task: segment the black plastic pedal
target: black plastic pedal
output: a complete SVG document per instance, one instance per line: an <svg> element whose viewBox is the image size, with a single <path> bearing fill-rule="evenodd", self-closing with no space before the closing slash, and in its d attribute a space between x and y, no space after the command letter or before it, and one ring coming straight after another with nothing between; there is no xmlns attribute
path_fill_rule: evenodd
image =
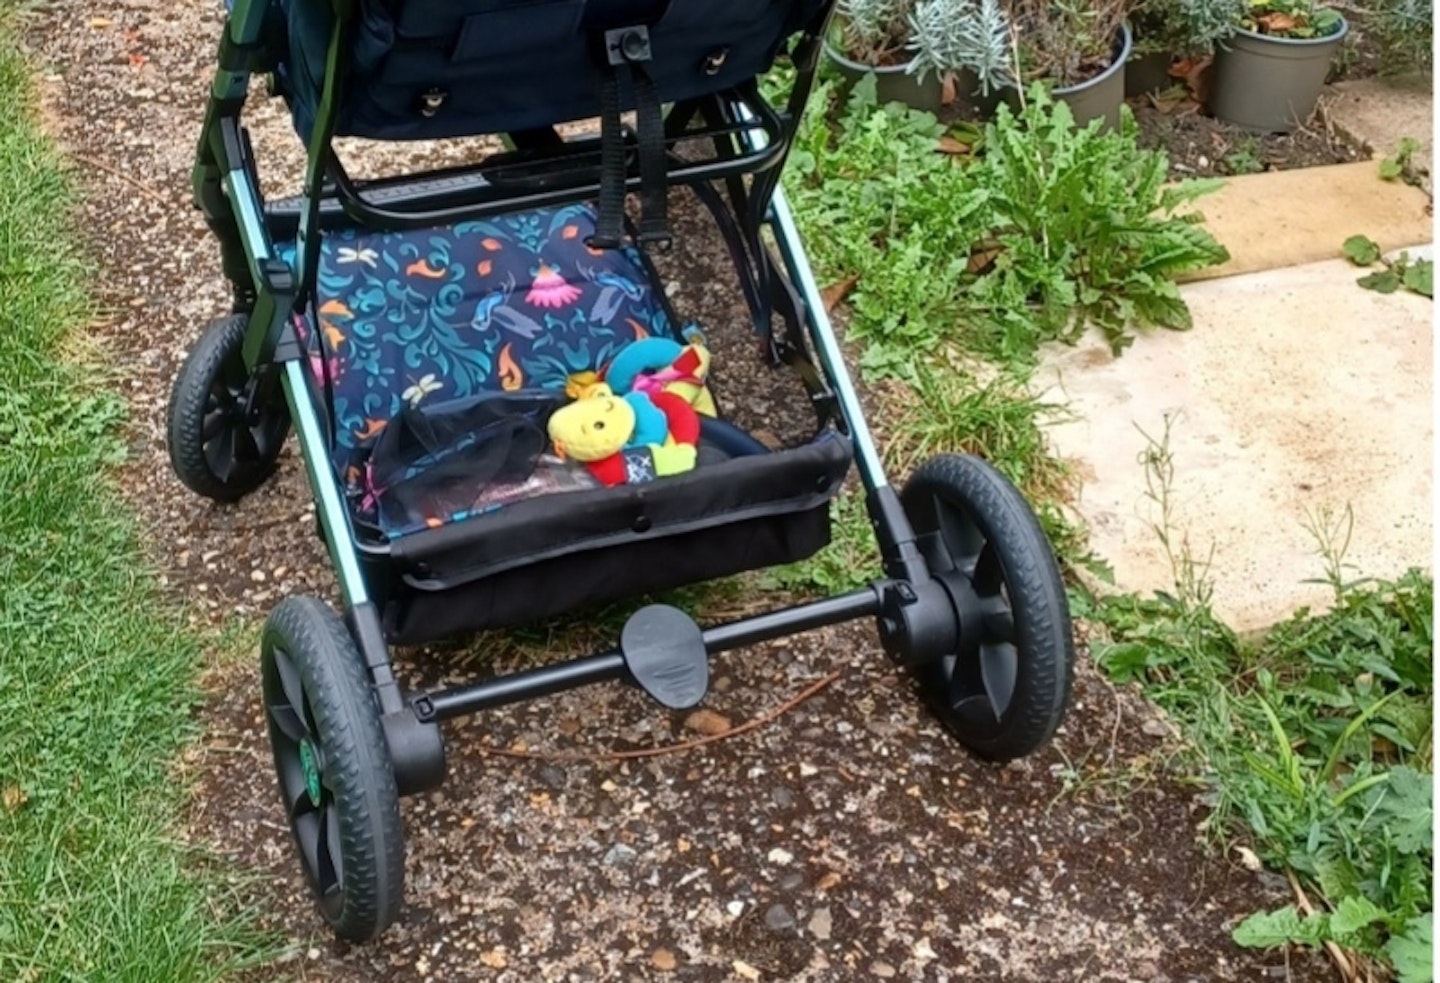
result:
<svg viewBox="0 0 1440 983"><path fill-rule="evenodd" d="M641 687L660 704L672 709L684 709L698 704L708 691L708 658L701 630L689 616L676 608L664 605L649 605L639 610L627 620L621 635L621 651L630 674Z"/></svg>

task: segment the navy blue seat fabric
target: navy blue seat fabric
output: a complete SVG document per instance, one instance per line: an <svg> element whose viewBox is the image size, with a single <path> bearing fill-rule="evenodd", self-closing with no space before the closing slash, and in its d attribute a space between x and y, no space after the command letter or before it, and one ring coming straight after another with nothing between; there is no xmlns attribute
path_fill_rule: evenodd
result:
<svg viewBox="0 0 1440 983"><path fill-rule="evenodd" d="M732 87L768 70L785 39L824 10L830 0L355 0L358 15L335 133L385 140L429 139L525 130L600 115L601 72L595 38L607 28L647 25L654 59L645 66L663 103L683 100ZM289 31L289 56L279 72L300 135L308 139L323 83L332 18L329 0L279 0ZM633 94L622 84L622 104L633 109Z"/></svg>

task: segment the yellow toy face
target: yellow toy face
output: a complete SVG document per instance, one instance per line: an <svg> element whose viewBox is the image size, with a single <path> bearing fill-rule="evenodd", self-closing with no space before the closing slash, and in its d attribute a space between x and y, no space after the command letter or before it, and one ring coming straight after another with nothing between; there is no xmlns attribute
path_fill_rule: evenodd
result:
<svg viewBox="0 0 1440 983"><path fill-rule="evenodd" d="M559 455L583 462L602 460L619 451L627 442L634 431L636 421L634 409L623 399L615 397L604 384L595 387L590 396L567 405L551 414L547 429Z"/></svg>

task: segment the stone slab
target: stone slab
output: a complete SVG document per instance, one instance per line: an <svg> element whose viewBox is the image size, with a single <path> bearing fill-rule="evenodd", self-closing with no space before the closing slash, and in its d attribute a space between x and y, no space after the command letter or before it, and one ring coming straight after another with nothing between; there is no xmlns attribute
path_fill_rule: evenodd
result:
<svg viewBox="0 0 1440 983"><path fill-rule="evenodd" d="M1093 549L1113 565L1120 589L1144 592L1173 589L1174 573L1152 524L1159 518L1139 458L1171 421L1169 443L1173 464L1174 537L1186 537L1197 558L1212 554L1213 605L1237 630L1252 631L1273 624L1301 606L1324 606L1329 588L1305 582L1325 572L1306 527L1307 517L1354 508L1355 524L1347 561L1365 576L1395 576L1411 566L1432 567L1432 301L1409 294L1381 295L1355 286L1356 271L1343 259L1187 285L1181 289L1196 318L1193 331L1148 333L1117 360L1099 340L1048 351L1037 380L1049 399L1067 402L1076 418L1050 429L1056 452L1075 463L1084 484L1076 507L1091 528Z"/></svg>
<svg viewBox="0 0 1440 983"><path fill-rule="evenodd" d="M1405 76L1393 79L1372 78L1338 83L1330 86L1331 96L1327 103L1328 115L1332 124L1355 144L1367 148L1379 159L1393 154L1402 138L1410 137L1421 144L1410 160L1410 175L1428 192L1433 194L1433 79L1421 76Z"/></svg>
<svg viewBox="0 0 1440 983"><path fill-rule="evenodd" d="M1230 251L1231 259L1223 265L1189 275L1188 280L1201 280L1297 265L1338 257L1344 240L1354 234L1367 234L1387 250L1429 243L1435 238L1429 196L1422 190L1399 181L1382 181L1375 160L1354 163L1230 177L1223 188L1198 200L1194 207L1204 215L1206 228Z"/></svg>

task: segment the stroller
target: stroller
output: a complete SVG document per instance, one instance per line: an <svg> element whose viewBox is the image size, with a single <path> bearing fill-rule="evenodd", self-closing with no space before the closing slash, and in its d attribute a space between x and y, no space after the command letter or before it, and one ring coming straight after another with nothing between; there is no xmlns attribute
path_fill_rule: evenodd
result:
<svg viewBox="0 0 1440 983"><path fill-rule="evenodd" d="M234 310L205 329L176 376L166 417L169 458L186 487L219 503L240 499L269 478L287 434L295 430L343 601L343 616L318 598L290 597L274 608L263 629L260 680L283 809L321 913L335 934L353 942L377 936L400 915L405 851L398 798L437 787L445 776L441 721L602 681L628 681L668 708L691 708L704 698L714 654L857 618L874 618L885 653L909 673L920 696L966 749L999 762L1028 754L1047 742L1066 712L1074 655L1065 591L1050 544L1020 493L981 459L949 453L923 463L899 492L889 484L778 181L812 83L834 0L232 0L193 172L195 200L219 243ZM407 692L394 674L388 648L532 621L578 608L805 559L830 541L830 503L855 465L882 561L869 587L701 629L687 613L660 603L637 608L612 649L434 692ZM667 192L690 187L706 206L728 248L762 359L796 371L816 416L814 439L777 451L723 419L705 383L710 354L702 335L676 315L650 259L668 244ZM242 112L253 74L268 73L309 153L301 195L264 201ZM335 136L404 140L497 135L504 147L475 163L401 176L351 177L333 144ZM783 55L794 68L789 95L767 101L759 79ZM599 134L560 125L599 118Z"/></svg>

